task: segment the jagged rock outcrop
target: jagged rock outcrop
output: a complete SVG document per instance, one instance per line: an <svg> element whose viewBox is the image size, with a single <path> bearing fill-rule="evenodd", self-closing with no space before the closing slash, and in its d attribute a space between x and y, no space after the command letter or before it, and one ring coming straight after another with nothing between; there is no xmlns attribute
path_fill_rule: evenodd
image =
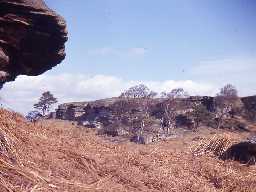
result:
<svg viewBox="0 0 256 192"><path fill-rule="evenodd" d="M19 75L38 75L50 69L60 63L65 57L65 50L64 45L67 40L66 22L63 18L47 7L43 0L0 0L0 86L5 82L13 80Z"/></svg>

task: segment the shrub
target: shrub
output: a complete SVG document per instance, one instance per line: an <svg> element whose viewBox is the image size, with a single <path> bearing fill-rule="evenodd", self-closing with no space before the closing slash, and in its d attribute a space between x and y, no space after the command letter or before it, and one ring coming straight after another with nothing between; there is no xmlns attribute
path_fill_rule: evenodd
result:
<svg viewBox="0 0 256 192"><path fill-rule="evenodd" d="M42 117L42 114L40 112L36 111L32 111L28 113L26 117L27 120L31 122L35 122Z"/></svg>

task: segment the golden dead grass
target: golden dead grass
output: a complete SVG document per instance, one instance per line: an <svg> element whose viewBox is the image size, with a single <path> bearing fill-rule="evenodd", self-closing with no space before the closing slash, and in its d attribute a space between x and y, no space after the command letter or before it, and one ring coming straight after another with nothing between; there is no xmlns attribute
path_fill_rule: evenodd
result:
<svg viewBox="0 0 256 192"><path fill-rule="evenodd" d="M119 144L110 142L95 135L94 131L87 131L84 129L78 128L68 122L60 121L43 121L34 125L26 122L21 115L3 110L0 110L0 135L3 135L1 142L0 153L0 191L31 191L35 192L58 191L79 191L150 191L154 192L185 191L256 191L256 168L253 166L249 167L241 165L235 162L223 162L210 153L206 153L196 156L191 149L196 149L192 146L197 146L220 137L213 134L201 134L199 140L193 141L193 137L199 135L190 135L183 138L167 141L145 146L126 142ZM231 140L239 140L242 134L230 133L226 133Z"/></svg>
<svg viewBox="0 0 256 192"><path fill-rule="evenodd" d="M208 153L212 153L217 156L221 156L226 150L234 144L240 141L242 136L228 133L222 133L220 134L216 134L210 138L207 138L198 143L195 144L191 149L192 152L195 156L204 155Z"/></svg>

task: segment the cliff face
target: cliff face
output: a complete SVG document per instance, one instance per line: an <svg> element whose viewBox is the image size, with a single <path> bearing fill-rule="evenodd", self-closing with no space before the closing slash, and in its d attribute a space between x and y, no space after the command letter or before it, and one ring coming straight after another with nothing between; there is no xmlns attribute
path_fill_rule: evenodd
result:
<svg viewBox="0 0 256 192"><path fill-rule="evenodd" d="M66 22L63 18L47 7L43 0L0 0L0 86L5 82L14 80L19 75L38 75L50 69L60 63L65 57L65 49L64 45L67 40Z"/></svg>

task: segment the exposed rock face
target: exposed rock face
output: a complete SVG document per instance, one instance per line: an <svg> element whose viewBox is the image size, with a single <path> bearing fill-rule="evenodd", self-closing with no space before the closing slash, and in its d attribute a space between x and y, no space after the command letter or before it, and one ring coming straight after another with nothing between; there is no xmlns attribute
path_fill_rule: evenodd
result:
<svg viewBox="0 0 256 192"><path fill-rule="evenodd" d="M254 121L256 121L256 96L249 96L251 97L247 97L241 98L242 102L244 106L244 114L247 119Z"/></svg>
<svg viewBox="0 0 256 192"><path fill-rule="evenodd" d="M67 35L66 24L63 18L47 7L43 0L0 0L0 80L1 86L4 82L14 80L17 75L38 75L50 69L60 63L65 57L65 50L64 45L67 40Z"/></svg>
<svg viewBox="0 0 256 192"><path fill-rule="evenodd" d="M141 99L129 99L129 100L122 98L111 98L90 102L86 102L68 103L60 105L56 111L56 118L65 120L78 121L78 123L82 125L85 124L90 127L97 127L92 125L96 123L101 123L103 130L106 133L113 136L122 135L128 131L132 126L136 131L141 125L140 118L147 113L149 113L149 118L144 126L144 131L147 131L151 133L160 134L164 131L163 128L162 119L164 115L164 109L162 104L166 102L166 99L151 99L147 100ZM178 99L176 102L177 108L177 114L181 114L185 115L189 111L191 107L193 102L199 102L206 106L209 111L214 110L214 105L212 97L189 97L191 98ZM189 119L183 123L181 127L186 127ZM177 115L176 121L180 120ZM146 104L149 107L145 107ZM191 123L191 119L189 122Z"/></svg>
<svg viewBox="0 0 256 192"><path fill-rule="evenodd" d="M113 124L116 120L114 119L120 119L120 115L124 116L127 112L131 115L140 116L145 113L145 108L142 106L144 105L142 100L138 101L135 100L129 103L122 103L122 98L108 98L110 99L97 100L99 101L86 102L68 103L60 105L56 111L56 118L59 119L75 121L82 122L99 122L106 126ZM193 103L202 103L210 112L214 112L215 108L214 99L213 97L201 97L198 96L181 99L176 100L177 109L177 113L176 122L177 126L186 127L185 125L191 125L191 119L186 115L191 109ZM255 120L256 116L256 96L251 97L240 98L243 104L241 111L238 115L243 116L249 119ZM163 104L166 100L162 99L151 99L149 106L150 116L155 120L162 119L164 111ZM227 125L227 128L231 126L233 129L246 131L247 130L246 126L239 122L235 120L225 122L224 127ZM161 124L158 121L157 124Z"/></svg>
<svg viewBox="0 0 256 192"><path fill-rule="evenodd" d="M181 128L193 131L195 123L190 115L191 111L193 111L193 106L200 103L206 107L209 112L213 112L213 116L201 123L201 125L206 126L215 127L214 113L216 109L213 97L192 96L188 98L178 98L173 101L176 104L170 104L175 111L175 117L170 120L175 123L172 125L166 125L164 120L166 117L165 111L166 102L171 102L167 99L159 98L154 99L132 98L134 99L120 98L111 98L88 102L79 102L67 103L60 105L56 111L56 118L66 120L77 121L79 125L82 125L88 128L97 128L98 134L103 134L105 135L130 137L133 142L146 144L168 138L171 136L168 129L173 128ZM252 111L252 117L255 117L255 105L256 97L251 97L247 98L241 98L244 104L241 110L237 114L237 118L226 118L221 128L226 129L240 131L251 131L246 122L240 121L242 116L246 114L244 111ZM233 157L237 154L233 151L233 147L231 151L224 157L226 158ZM249 157L245 156L241 157L235 157L236 158L243 158L245 159L240 161L247 161Z"/></svg>
<svg viewBox="0 0 256 192"><path fill-rule="evenodd" d="M115 113L117 109L115 104L124 99L120 98L108 98L110 99L105 99L89 102L77 102L61 104L56 111L56 118L66 120L71 120L75 121L84 119L85 120L92 120L99 116L103 116L109 114ZM193 102L199 102L206 106L209 111L214 111L214 104L213 97L188 97L190 98L181 99L177 101L178 108L181 114L186 112L189 108ZM160 118L162 109L161 107L161 103L164 102L164 99L152 99L150 102L150 107L151 115ZM144 113L143 108L143 102L137 101L137 103L134 99L134 106L122 106L126 108L130 108L135 111L133 112L140 113L140 112Z"/></svg>
<svg viewBox="0 0 256 192"><path fill-rule="evenodd" d="M66 103L59 105L57 110L56 111L56 117L57 119L68 120L76 120L76 118L84 114L85 112L85 107L89 104L86 102L75 102L73 103Z"/></svg>
<svg viewBox="0 0 256 192"><path fill-rule="evenodd" d="M107 111L110 111L111 106L120 99L118 98L108 98L110 99L106 99L89 102L78 102L66 103L59 105L57 110L56 111L56 118L59 119L76 121L83 120L88 121L92 121L97 117L103 116L103 115L107 113Z"/></svg>
<svg viewBox="0 0 256 192"><path fill-rule="evenodd" d="M221 157L221 159L226 160L230 159L233 160L238 161L244 164L254 165L256 160L256 144L253 142L247 141L232 145Z"/></svg>

